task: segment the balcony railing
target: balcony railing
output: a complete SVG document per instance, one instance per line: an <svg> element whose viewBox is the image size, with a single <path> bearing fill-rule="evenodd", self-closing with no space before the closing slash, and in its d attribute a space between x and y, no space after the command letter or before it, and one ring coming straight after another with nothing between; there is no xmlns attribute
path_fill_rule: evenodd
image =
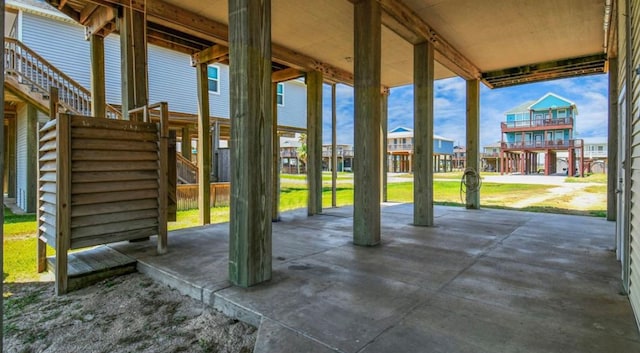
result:
<svg viewBox="0 0 640 353"><path fill-rule="evenodd" d="M502 142L502 149L522 149L545 148L558 149L573 148L582 147L582 139L577 139L575 140L560 140L538 141L529 141L512 143Z"/></svg>
<svg viewBox="0 0 640 353"><path fill-rule="evenodd" d="M353 150L338 150L337 152L337 156L340 158L348 158L353 157ZM332 155L331 151L326 151L326 150L322 152L322 156L326 158L330 158Z"/></svg>
<svg viewBox="0 0 640 353"><path fill-rule="evenodd" d="M411 144L389 144L388 147L388 151L412 151L413 149L413 145Z"/></svg>
<svg viewBox="0 0 640 353"><path fill-rule="evenodd" d="M544 119L523 120L506 122L501 122L501 127L503 130L508 129L535 128L536 127L547 127L568 126L573 126L573 118L569 117L564 118Z"/></svg>

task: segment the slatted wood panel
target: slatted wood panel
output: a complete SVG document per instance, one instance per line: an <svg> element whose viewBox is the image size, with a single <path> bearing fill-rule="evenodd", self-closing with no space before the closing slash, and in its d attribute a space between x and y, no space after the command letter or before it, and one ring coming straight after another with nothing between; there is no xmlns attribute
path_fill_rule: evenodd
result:
<svg viewBox="0 0 640 353"><path fill-rule="evenodd" d="M628 97L631 101L630 115L632 119L632 147L631 154L633 159L632 163L631 192L631 223L629 253L630 270L629 277L629 298L640 327L640 77L632 72L627 72L631 77L631 84ZM631 1L631 27L630 31L631 37L631 67L636 68L640 66L640 5L635 1Z"/></svg>
<svg viewBox="0 0 640 353"><path fill-rule="evenodd" d="M198 184L182 184L177 186L177 209L181 210L198 209ZM229 183L210 183L210 203L211 207L229 206L230 198L230 190Z"/></svg>
<svg viewBox="0 0 640 353"><path fill-rule="evenodd" d="M149 123L91 118L75 116L71 118L71 238L70 249L133 239L158 234L158 136L157 125Z"/></svg>
<svg viewBox="0 0 640 353"><path fill-rule="evenodd" d="M70 167L71 190L69 195L71 204L69 246L73 249L158 234L158 133L156 124L82 117L65 115L61 118L69 118L71 138ZM48 122L40 131L39 165L40 169L39 204L40 215L38 227L40 236L49 246L56 247L56 227L58 182L59 174L65 172L57 168L58 146L56 130L58 119Z"/></svg>
<svg viewBox="0 0 640 353"><path fill-rule="evenodd" d="M52 247L56 248L56 182L57 178L56 171L57 147L56 134L56 128L57 120L51 120L41 128L40 132L39 155L39 212L38 228L40 238Z"/></svg>

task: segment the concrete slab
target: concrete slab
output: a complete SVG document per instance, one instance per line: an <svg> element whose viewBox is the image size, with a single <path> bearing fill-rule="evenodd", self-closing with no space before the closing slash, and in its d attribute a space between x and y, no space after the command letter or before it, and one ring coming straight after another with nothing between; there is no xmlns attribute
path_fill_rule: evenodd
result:
<svg viewBox="0 0 640 353"><path fill-rule="evenodd" d="M155 256L155 238L148 242L117 244L114 248L139 259L138 269L228 314L260 327L256 352L463 352L640 352L640 337L627 298L619 294L619 266L609 245L614 239L614 224L598 218L518 212L503 210L469 210L451 207L435 207L436 227L412 227L412 204L385 204L382 208L382 245L371 248L352 246L352 207L325 209L322 215L308 217L305 210L282 213L282 221L273 224L274 275L270 282L247 289L232 287L227 281L228 224L215 225L170 233L168 255Z"/></svg>

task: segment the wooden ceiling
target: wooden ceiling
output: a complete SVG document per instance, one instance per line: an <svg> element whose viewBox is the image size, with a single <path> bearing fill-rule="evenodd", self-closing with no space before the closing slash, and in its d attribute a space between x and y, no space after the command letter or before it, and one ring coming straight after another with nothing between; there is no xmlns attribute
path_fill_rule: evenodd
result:
<svg viewBox="0 0 640 353"><path fill-rule="evenodd" d="M413 78L413 57L412 44L427 40L433 41L436 51L436 79L459 76L466 79L479 78L490 87L499 87L548 79L606 72L606 38L605 24L613 12L606 0L379 0L383 9L382 54L382 81L385 86L392 87L410 84ZM329 82L353 83L353 2L359 0L272 0L272 33L274 69L322 70ZM228 0L45 0L77 21L89 27L91 32L109 33L115 30L114 19L119 8L131 8L147 12L149 42L185 52L196 53L215 44L227 46Z"/></svg>

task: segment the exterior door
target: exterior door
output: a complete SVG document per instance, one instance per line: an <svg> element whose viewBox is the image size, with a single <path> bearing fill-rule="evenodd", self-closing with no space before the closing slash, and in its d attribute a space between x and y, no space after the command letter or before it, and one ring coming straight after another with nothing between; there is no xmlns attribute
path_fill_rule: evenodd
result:
<svg viewBox="0 0 640 353"><path fill-rule="evenodd" d="M626 106L625 89L623 86L618 102L619 121L618 142L618 177L619 175L617 194L617 211L616 234L616 255L621 263L621 272L622 284L626 293L629 289L629 233L630 229L629 224L629 212L626 200L629 193L628 176L628 169L630 169L628 151L629 143L627 134L629 121L626 112Z"/></svg>

